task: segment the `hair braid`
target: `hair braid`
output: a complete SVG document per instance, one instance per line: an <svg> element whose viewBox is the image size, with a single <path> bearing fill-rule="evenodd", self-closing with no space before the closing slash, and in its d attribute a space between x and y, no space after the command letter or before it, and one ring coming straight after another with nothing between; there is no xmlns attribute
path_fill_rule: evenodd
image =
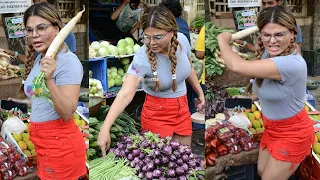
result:
<svg viewBox="0 0 320 180"><path fill-rule="evenodd" d="M174 35L171 40L171 43L169 53L169 58L171 61L171 71L172 75L175 75L176 73L177 58L176 54L177 48L179 44L178 40L177 39L177 32L173 32L174 34ZM176 78L173 78L172 86L172 90L175 92L177 88Z"/></svg>
<svg viewBox="0 0 320 180"><path fill-rule="evenodd" d="M151 66L152 71L153 73L157 71L156 70L157 62L155 52L154 54L148 44L146 47L147 48L147 52L148 60ZM158 80L158 76L157 74L155 75L154 73L153 77L155 78L154 83L154 85L153 90L158 91L160 91L161 86L160 85L159 78Z"/></svg>
<svg viewBox="0 0 320 180"><path fill-rule="evenodd" d="M27 52L28 50L27 60L25 64L25 70L26 72L25 71L24 81L30 73L32 68L34 64L34 60L35 50L32 45L28 45Z"/></svg>

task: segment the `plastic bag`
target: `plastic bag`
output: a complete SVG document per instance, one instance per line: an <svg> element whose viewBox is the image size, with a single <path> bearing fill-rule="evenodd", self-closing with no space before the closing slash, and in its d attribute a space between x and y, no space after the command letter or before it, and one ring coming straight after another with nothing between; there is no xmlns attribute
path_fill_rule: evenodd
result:
<svg viewBox="0 0 320 180"><path fill-rule="evenodd" d="M17 117L18 116L12 116L14 117L9 117L3 124L1 130L2 133L3 131L4 130L2 129L7 128L7 130L11 133L19 134L23 132L27 129L25 125L22 120Z"/></svg>
<svg viewBox="0 0 320 180"><path fill-rule="evenodd" d="M235 113L234 115L229 118L229 122L230 122L236 127L244 129L248 130L247 129L250 124L250 120L247 117L240 113Z"/></svg>

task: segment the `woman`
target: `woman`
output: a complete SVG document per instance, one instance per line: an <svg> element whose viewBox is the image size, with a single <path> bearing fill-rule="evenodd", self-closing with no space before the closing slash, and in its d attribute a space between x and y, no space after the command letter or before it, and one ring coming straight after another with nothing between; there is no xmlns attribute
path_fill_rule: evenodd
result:
<svg viewBox="0 0 320 180"><path fill-rule="evenodd" d="M114 121L132 100L139 85L142 78L143 80L143 88L147 95L145 101L142 111L141 118L142 129L160 134L162 137L171 136L184 144L191 145L191 136L192 132L191 123L191 116L188 107L185 80L187 79L197 92L202 105L204 106L205 102L203 92L198 82L196 74L189 61L191 49L187 39L182 33L177 33L178 28L173 14L164 6L156 6L149 8L145 7L144 13L141 19L141 27L144 32L144 44L135 55L133 61L130 65L122 87L111 107L98 136L98 143L105 157L105 148L110 146L110 135L109 130Z"/></svg>
<svg viewBox="0 0 320 180"><path fill-rule="evenodd" d="M284 1L280 0L262 0L262 8L274 7L279 5L283 5L284 3ZM296 47L298 52L301 53L302 43L302 34L301 29L299 25L300 24L296 24L298 33L297 36L296 41L297 45ZM250 50L254 52L258 49L257 48L255 45L245 42L247 41L236 40L235 42L239 43L240 44Z"/></svg>
<svg viewBox="0 0 320 180"><path fill-rule="evenodd" d="M231 33L223 33L218 35L218 39L221 55L229 69L243 76L252 77L256 78L253 84L253 89L260 101L262 109L265 130L261 140L258 161L258 172L263 180L284 180L289 178L297 168L302 161L311 153L310 148L314 140L314 131L311 119L310 120L304 107L305 103L306 82L307 78L307 69L305 61L302 57L296 50L296 43L297 31L296 22L292 14L284 9L281 5L271 8L265 8L259 15L257 22L260 33L257 41L260 48L257 53L259 60L262 56L262 60L245 61L233 52L229 44L231 37Z"/></svg>
<svg viewBox="0 0 320 180"><path fill-rule="evenodd" d="M26 65L26 74L27 78L24 84L24 90L27 96L32 99L32 109L30 131L30 137L35 146L37 157L38 176L42 179L66 179L75 180L87 173L85 165L86 160L85 151L85 144L82 135L73 120L73 115L76 109L79 92L83 74L83 69L79 60L68 48L65 43L61 46L56 57L45 57L46 51L63 26L62 22L56 9L48 3L40 3L33 5L26 10L24 17L25 33L29 42L28 53L28 57ZM32 81L41 71L45 72L46 78L46 84L50 92L54 107L45 98L32 98ZM34 60L33 56L36 51L40 53Z"/></svg>

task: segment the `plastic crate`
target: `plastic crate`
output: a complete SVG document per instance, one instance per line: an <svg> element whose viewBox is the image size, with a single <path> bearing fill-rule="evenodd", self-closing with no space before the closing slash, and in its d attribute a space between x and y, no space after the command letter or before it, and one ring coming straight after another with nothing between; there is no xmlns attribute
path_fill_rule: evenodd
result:
<svg viewBox="0 0 320 180"><path fill-rule="evenodd" d="M320 49L316 49L318 50L309 50L303 51L303 57L305 60L307 64L308 71L308 75L313 76L319 76L320 74Z"/></svg>
<svg viewBox="0 0 320 180"><path fill-rule="evenodd" d="M92 72L92 77L101 81L104 91L105 94L108 90L108 86L107 67L106 58L90 58L89 61L89 68Z"/></svg>
<svg viewBox="0 0 320 180"><path fill-rule="evenodd" d="M227 172L228 178L226 179L231 180L253 180L254 178L254 171L256 164L247 164L249 165L235 166L231 166L229 170Z"/></svg>

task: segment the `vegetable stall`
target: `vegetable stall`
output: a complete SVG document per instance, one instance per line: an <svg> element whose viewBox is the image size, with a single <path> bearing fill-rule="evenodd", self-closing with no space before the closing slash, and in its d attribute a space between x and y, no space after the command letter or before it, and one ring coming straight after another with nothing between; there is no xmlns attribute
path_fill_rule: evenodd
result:
<svg viewBox="0 0 320 180"><path fill-rule="evenodd" d="M232 108L226 108L228 98L239 97L241 96L246 97L246 89L250 79L242 77L229 71L224 67L223 62L218 55L218 46L216 38L219 33L224 32L234 32L231 30L216 27L214 23L208 22L206 25L206 82L207 89L206 96L206 114L205 149L206 179L236 179L240 178L247 179L253 179L256 175L256 164L258 159L259 143L264 131L264 126L261 117L261 108L258 101L252 103L250 107L244 108L240 106ZM316 138L312 154L302 163L296 172L295 175L305 178L310 178L319 179L319 169L320 165L319 156L319 126L319 113L315 108L314 99L307 90L305 107L310 117L315 120L315 134ZM254 58L254 54L246 51L241 45L231 42L232 50L248 61Z"/></svg>

